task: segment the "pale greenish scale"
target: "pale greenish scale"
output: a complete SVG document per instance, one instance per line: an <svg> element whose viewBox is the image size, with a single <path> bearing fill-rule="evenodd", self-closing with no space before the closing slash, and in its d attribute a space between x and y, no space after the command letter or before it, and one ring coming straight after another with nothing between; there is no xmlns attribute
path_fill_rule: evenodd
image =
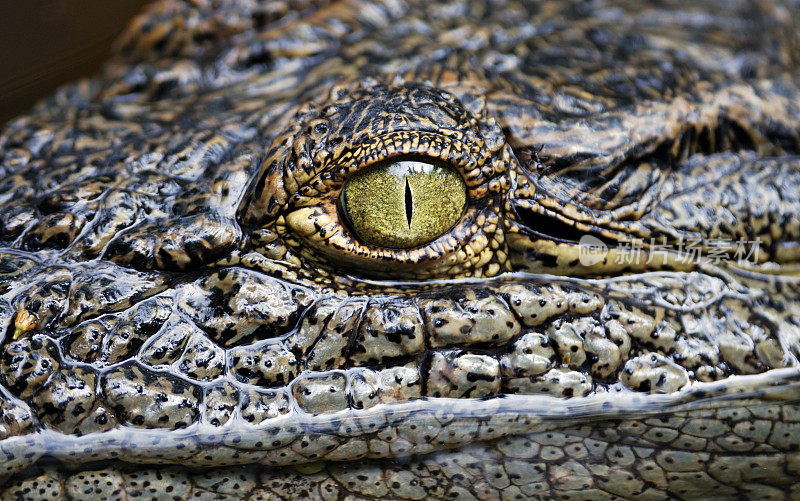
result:
<svg viewBox="0 0 800 501"><path fill-rule="evenodd" d="M465 210L467 195L466 186L461 175L453 169L441 164L415 159L379 163L354 173L347 181L342 191L341 204L345 216L359 240L368 245L390 248L411 248L427 244L444 234L458 222Z"/></svg>

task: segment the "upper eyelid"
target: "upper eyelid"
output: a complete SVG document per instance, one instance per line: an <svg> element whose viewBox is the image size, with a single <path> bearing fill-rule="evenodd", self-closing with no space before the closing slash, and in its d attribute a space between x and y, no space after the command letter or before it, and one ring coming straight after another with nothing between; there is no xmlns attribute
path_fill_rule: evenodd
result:
<svg viewBox="0 0 800 501"><path fill-rule="evenodd" d="M420 141L411 140L405 149L397 149L396 144L390 143L381 156L370 157L366 159L355 157L353 152L366 147L364 142L343 151L338 155L326 157L324 164L317 166L318 172L311 177L289 198L297 201L297 194L311 195L308 191L313 189L317 194L325 193L342 184L353 172L390 159L408 156L413 157L430 158L448 163L461 172L468 186L478 184L470 181L467 171L488 160L489 155L478 145L472 144L472 141L462 141L463 137L449 137L443 134L424 131L413 131L395 134L416 136ZM443 143L444 147L435 147L421 148L420 146ZM378 141L393 133L375 137L374 141Z"/></svg>

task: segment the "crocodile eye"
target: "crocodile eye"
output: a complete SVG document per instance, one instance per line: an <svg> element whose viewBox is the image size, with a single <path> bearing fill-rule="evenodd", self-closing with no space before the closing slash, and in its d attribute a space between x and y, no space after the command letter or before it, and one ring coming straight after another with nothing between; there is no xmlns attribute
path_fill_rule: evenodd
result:
<svg viewBox="0 0 800 501"><path fill-rule="evenodd" d="M413 159L406 159L380 163L356 172L346 181L340 196L340 210L356 236L365 244L379 247L400 249L417 247L433 241L451 229L464 214L467 198L467 188L461 175L453 169L436 161Z"/></svg>
<svg viewBox="0 0 800 501"><path fill-rule="evenodd" d="M274 139L237 214L243 227L251 231L249 259L267 258L263 266L291 267L285 272L318 282L349 286L367 278L388 280L489 277L510 269L504 231L519 229L504 225L503 214L515 179L510 170L513 153L507 146L502 129L482 107L485 90L458 86L458 97L447 91L415 83L385 84L366 80L333 87L326 104L313 102L300 108L284 132ZM461 104L468 101L471 111Z"/></svg>

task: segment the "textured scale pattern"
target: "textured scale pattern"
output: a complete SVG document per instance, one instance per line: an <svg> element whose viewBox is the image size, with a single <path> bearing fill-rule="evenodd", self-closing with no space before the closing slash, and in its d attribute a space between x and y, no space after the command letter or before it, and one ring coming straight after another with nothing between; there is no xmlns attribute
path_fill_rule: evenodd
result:
<svg viewBox="0 0 800 501"><path fill-rule="evenodd" d="M682 2L350 1L161 0L147 7L120 41L115 56L98 76L66 86L0 131L0 493L2 499L704 499L795 499L800 497L800 174L800 5L795 2ZM338 198L349 175L377 162L425 157L447 165L463 177L468 199L463 217L441 237L412 249L386 249L360 242L343 220ZM750 260L740 259L735 243L752 242ZM601 244L587 262L582 236ZM685 259L687 241L699 252Z"/></svg>

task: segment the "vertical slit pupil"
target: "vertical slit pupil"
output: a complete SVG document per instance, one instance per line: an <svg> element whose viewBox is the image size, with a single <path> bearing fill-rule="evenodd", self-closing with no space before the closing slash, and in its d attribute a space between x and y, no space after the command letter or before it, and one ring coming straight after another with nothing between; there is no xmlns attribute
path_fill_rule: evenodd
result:
<svg viewBox="0 0 800 501"><path fill-rule="evenodd" d="M405 208L406 216L409 228L410 228L413 214L413 198L410 186L407 177L404 178L405 184Z"/></svg>

